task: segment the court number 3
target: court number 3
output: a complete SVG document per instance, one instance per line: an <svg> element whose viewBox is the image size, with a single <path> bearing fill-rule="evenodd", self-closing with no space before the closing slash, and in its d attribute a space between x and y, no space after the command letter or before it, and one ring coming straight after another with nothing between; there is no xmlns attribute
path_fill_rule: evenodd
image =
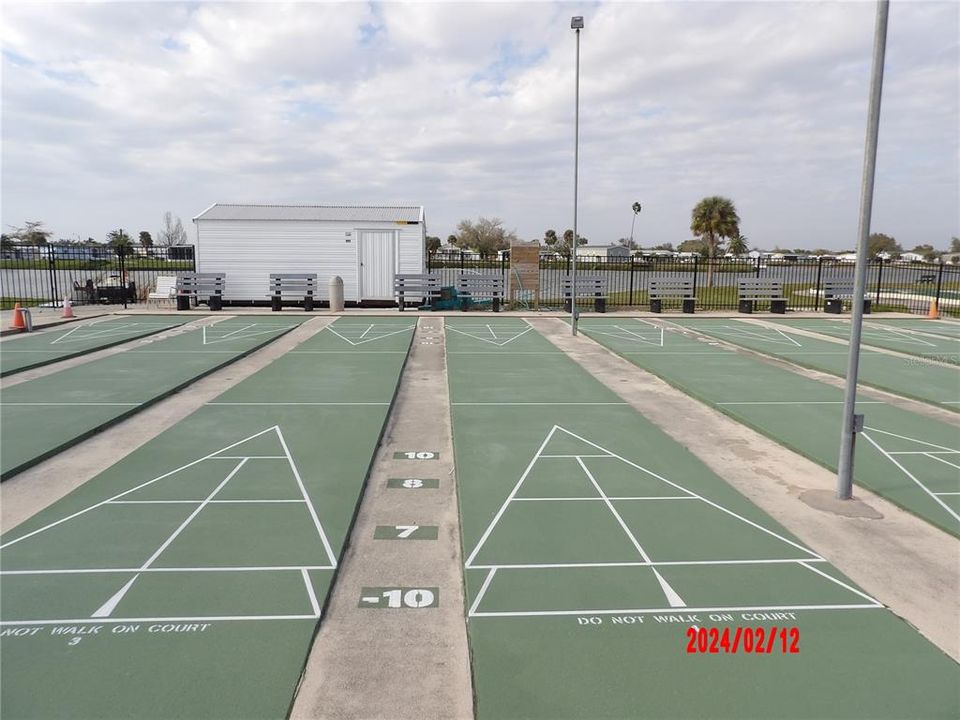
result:
<svg viewBox="0 0 960 720"><path fill-rule="evenodd" d="M407 459L431 459L435 457L435 453L427 451L422 451L418 452L412 451L408 451L404 453L404 454Z"/></svg>
<svg viewBox="0 0 960 720"><path fill-rule="evenodd" d="M431 590L423 589L412 589L404 593L398 589L383 592L383 597L388 598L388 607L393 608L400 608L405 606L412 608L420 608L430 606L434 601L434 595Z"/></svg>

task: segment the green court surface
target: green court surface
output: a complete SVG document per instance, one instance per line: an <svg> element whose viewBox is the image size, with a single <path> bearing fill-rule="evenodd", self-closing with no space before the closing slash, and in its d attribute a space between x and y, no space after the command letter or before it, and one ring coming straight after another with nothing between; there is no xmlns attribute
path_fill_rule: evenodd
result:
<svg viewBox="0 0 960 720"><path fill-rule="evenodd" d="M865 320L868 324L890 326L908 329L960 339L960 321L952 320L933 320L917 318L885 318Z"/></svg>
<svg viewBox="0 0 960 720"><path fill-rule="evenodd" d="M674 324L807 367L845 377L848 359L848 345L797 334L777 327L764 326L741 320L684 320L674 321ZM960 369L896 356L862 347L860 355L859 383L927 402L955 411L960 411Z"/></svg>
<svg viewBox="0 0 960 720"><path fill-rule="evenodd" d="M31 368L55 362L163 331L184 324L185 318L161 315L153 316L139 315L97 320L37 331L29 334L15 336L0 342L0 376L5 376Z"/></svg>
<svg viewBox="0 0 960 720"><path fill-rule="evenodd" d="M189 329L181 334L4 389L0 403L0 477L6 478L136 412L215 370L274 340L302 323L304 319L267 317L226 319L213 325Z"/></svg>
<svg viewBox="0 0 960 720"><path fill-rule="evenodd" d="M4 635L0 714L6 718L280 718L288 713L409 348L414 321L377 319L373 328L342 319L229 390L86 484L1 538L0 635Z"/></svg>
<svg viewBox="0 0 960 720"><path fill-rule="evenodd" d="M953 338L920 329L907 328L890 324L886 321L866 321L862 329L861 344L894 350L902 353L914 355L934 361L956 364L960 364L960 336ZM842 319L793 319L776 321L778 324L810 331L842 339L849 340L850 332L850 321Z"/></svg>
<svg viewBox="0 0 960 720"><path fill-rule="evenodd" d="M956 664L718 477L519 319L498 319L489 326L472 318L447 318L448 367L477 716L483 718L598 718L953 717L958 711ZM799 652L764 651L690 654L687 633L690 628L728 630L730 638L747 629L799 631Z"/></svg>
<svg viewBox="0 0 960 720"><path fill-rule="evenodd" d="M704 340L671 324L664 327L639 319L612 320L585 318L581 326L585 334L685 392L833 471L838 462L843 390L728 349L709 339ZM955 426L875 400L867 399L858 402L858 410L866 415L866 430L860 434L856 449L855 481L955 535L960 533L960 432Z"/></svg>

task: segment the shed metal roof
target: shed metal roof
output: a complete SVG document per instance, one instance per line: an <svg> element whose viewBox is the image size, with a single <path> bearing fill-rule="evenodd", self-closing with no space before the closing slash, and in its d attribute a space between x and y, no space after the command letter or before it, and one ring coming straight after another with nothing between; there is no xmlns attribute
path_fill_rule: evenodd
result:
<svg viewBox="0 0 960 720"><path fill-rule="evenodd" d="M321 221L366 222L420 222L423 218L423 206L407 205L363 205L263 205L215 203L192 219L195 220L248 220Z"/></svg>

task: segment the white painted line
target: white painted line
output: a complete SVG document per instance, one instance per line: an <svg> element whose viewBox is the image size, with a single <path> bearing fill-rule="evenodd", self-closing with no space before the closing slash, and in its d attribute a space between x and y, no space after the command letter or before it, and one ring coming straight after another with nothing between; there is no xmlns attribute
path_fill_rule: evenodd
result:
<svg viewBox="0 0 960 720"><path fill-rule="evenodd" d="M316 350L291 350L284 354L372 354L408 354L403 350Z"/></svg>
<svg viewBox="0 0 960 720"><path fill-rule="evenodd" d="M485 578L477 595L468 612L468 617L473 615L476 611L492 580L498 568L492 567Z"/></svg>
<svg viewBox="0 0 960 720"><path fill-rule="evenodd" d="M844 401L733 401L729 402L716 403L723 406L732 405L842 405ZM875 404L886 404L882 401L866 401L858 400L856 405Z"/></svg>
<svg viewBox="0 0 960 720"><path fill-rule="evenodd" d="M494 340L498 340L500 338L497 338L496 334L489 324L487 324L486 327Z"/></svg>
<svg viewBox="0 0 960 720"><path fill-rule="evenodd" d="M0 621L0 626L63 625L70 625L100 623L185 623L208 622L235 621L293 620L317 620L317 616L311 615L292 614L294 615L260 615L238 616L197 616L143 617L95 618L79 618L48 620L44 619L32 620Z"/></svg>
<svg viewBox="0 0 960 720"><path fill-rule="evenodd" d="M960 495L960 492L936 492L935 495L942 496L956 496Z"/></svg>
<svg viewBox="0 0 960 720"><path fill-rule="evenodd" d="M679 595L669 584L655 568L651 568L662 589L671 607L686 607L686 604Z"/></svg>
<svg viewBox="0 0 960 720"><path fill-rule="evenodd" d="M339 406L390 406L389 402L220 402L214 401L205 403L207 405L234 406Z"/></svg>
<svg viewBox="0 0 960 720"><path fill-rule="evenodd" d="M860 435L869 442L895 465L911 480L933 499L937 503L941 506L956 520L960 523L960 515L933 493L918 479L911 473L900 463L877 443L865 432L861 432Z"/></svg>
<svg viewBox="0 0 960 720"><path fill-rule="evenodd" d="M878 428L871 427L867 428L872 432L875 432L911 441L917 444L924 445L953 453L960 452L957 449L939 445L913 438L878 429Z"/></svg>
<svg viewBox="0 0 960 720"><path fill-rule="evenodd" d="M926 456L934 460L950 466L960 470L960 465L955 464L950 462L939 456L932 453L927 453Z"/></svg>
<svg viewBox="0 0 960 720"><path fill-rule="evenodd" d="M35 575L106 574L113 573L181 573L185 572L194 573L217 572L267 572L313 570L333 570L331 565L311 565L307 566L296 565L292 566L267 566L183 567L151 567L146 569L136 568L94 568L60 569L18 570L0 570L0 576Z"/></svg>
<svg viewBox="0 0 960 720"><path fill-rule="evenodd" d="M305 568L301 570L302 575L313 612L315 617L319 618L321 614L321 610L307 570Z"/></svg>
<svg viewBox="0 0 960 720"><path fill-rule="evenodd" d="M214 459L246 459L250 460L259 459L286 459L286 456L244 456L222 455L217 455Z"/></svg>
<svg viewBox="0 0 960 720"><path fill-rule="evenodd" d="M608 497L612 501L631 501L635 500L639 501L656 500L695 500L699 499L691 495L684 496L626 496ZM518 502L522 501L531 502L554 501L602 501L604 498L596 497L516 497L513 501Z"/></svg>
<svg viewBox="0 0 960 720"><path fill-rule="evenodd" d="M94 618L102 618L109 617L117 605L139 576L139 573L132 578L110 598L90 616Z"/></svg>
<svg viewBox="0 0 960 720"><path fill-rule="evenodd" d="M801 562L800 565L855 594L875 604L879 607L883 607L882 603L881 603L874 598L858 590L850 585L835 578L817 568Z"/></svg>
<svg viewBox="0 0 960 720"><path fill-rule="evenodd" d="M500 569L549 569L582 568L633 567L686 566L752 565L773 564L797 564L811 562L828 562L824 559L789 558L785 559L717 560L677 561L654 561L650 562L632 561L602 562L507 564L499 563L495 565L474 565L467 569L479 570L495 568Z"/></svg>
<svg viewBox="0 0 960 720"><path fill-rule="evenodd" d="M454 402L450 405L461 406L616 406L627 405L630 403L622 402Z"/></svg>
<svg viewBox="0 0 960 720"><path fill-rule="evenodd" d="M386 332L376 336L364 339L358 338L356 342L338 332L333 325L327 325L324 329L330 332L348 343L352 346L358 346L365 343L374 342L381 339L413 330L415 326L413 325L390 332Z"/></svg>
<svg viewBox="0 0 960 720"><path fill-rule="evenodd" d="M526 467L520 478L503 503L485 530L474 549L468 557L464 567L469 568L477 555L489 536L493 528L499 521L510 502L517 492L558 427L554 425L545 438Z"/></svg>
<svg viewBox="0 0 960 720"><path fill-rule="evenodd" d="M589 615L648 614L659 613L677 613L677 608L661 608L588 609L543 611L489 612L480 612L474 613L473 617L527 617L550 616ZM704 607L684 608L684 613L698 613L747 612L813 610L843 610L866 609L882 609L883 605L865 604L855 604L839 605L796 605L774 606Z"/></svg>
<svg viewBox="0 0 960 720"><path fill-rule="evenodd" d="M807 548L778 534L686 488L661 476L650 470L617 455L621 461L684 492L693 495L709 505L740 520L745 523L802 551L809 554L814 558L823 559L818 554ZM616 454L568 430L559 428L568 434L610 455Z"/></svg>
<svg viewBox="0 0 960 720"><path fill-rule="evenodd" d="M502 347L533 330L533 326L529 326L515 335L504 341L492 340L469 333L451 325L446 325L447 329L468 337L488 343L498 347Z"/></svg>
<svg viewBox="0 0 960 720"><path fill-rule="evenodd" d="M598 454L594 455L584 454L571 455L561 454L545 454L540 456L543 458L566 458L570 459L583 458L615 458L620 459L619 456Z"/></svg>
<svg viewBox="0 0 960 720"><path fill-rule="evenodd" d="M779 328L772 328L783 337L791 342L798 347L802 347L802 345L793 338L786 334Z"/></svg>
<svg viewBox="0 0 960 720"><path fill-rule="evenodd" d="M127 406L134 407L139 406L143 403L123 402L11 402L0 402L0 407L19 406L48 406L69 407L78 406L76 407L93 406Z"/></svg>
<svg viewBox="0 0 960 720"><path fill-rule="evenodd" d="M337 562L329 542L318 517L314 506L310 499L298 470L283 436L279 426L274 426L275 431L287 457L290 466L307 506L308 511L312 518L324 548L328 555L331 566L336 567Z"/></svg>
<svg viewBox="0 0 960 720"><path fill-rule="evenodd" d="M587 476L590 481L631 542L644 560L649 563L651 559L646 552L604 492L581 458L577 457L577 461L581 468Z"/></svg>
<svg viewBox="0 0 960 720"><path fill-rule="evenodd" d="M277 426L273 426L195 460L159 476L74 513L0 545L0 550L52 528L62 523L77 517L161 480L213 457L219 453L230 449L273 430Z"/></svg>
<svg viewBox="0 0 960 720"><path fill-rule="evenodd" d="M960 451L942 450L934 450L932 451L889 451L889 454L894 455L923 455L927 456L946 455L953 455L960 454Z"/></svg>

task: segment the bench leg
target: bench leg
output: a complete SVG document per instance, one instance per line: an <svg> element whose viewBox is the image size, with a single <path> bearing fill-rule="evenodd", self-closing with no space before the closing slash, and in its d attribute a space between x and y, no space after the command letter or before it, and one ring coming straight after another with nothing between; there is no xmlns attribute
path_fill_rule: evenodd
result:
<svg viewBox="0 0 960 720"><path fill-rule="evenodd" d="M403 312L405 308L404 295L401 291L398 295L398 307L400 312Z"/></svg>
<svg viewBox="0 0 960 720"><path fill-rule="evenodd" d="M606 309L606 298L600 297L595 299L595 312L600 313L605 313Z"/></svg>
<svg viewBox="0 0 960 720"><path fill-rule="evenodd" d="M186 294L180 294L176 296L176 309L179 311L188 311L190 308L190 296Z"/></svg>
<svg viewBox="0 0 960 720"><path fill-rule="evenodd" d="M753 310L753 300L748 300L743 299L739 300L738 311L745 314L752 314Z"/></svg>
<svg viewBox="0 0 960 720"><path fill-rule="evenodd" d="M871 314L872 310L872 301L869 299L864 299L863 304L863 314Z"/></svg>
<svg viewBox="0 0 960 720"><path fill-rule="evenodd" d="M470 301L468 298L462 298L460 301L460 307L461 311L465 312L469 309Z"/></svg>
<svg viewBox="0 0 960 720"><path fill-rule="evenodd" d="M218 294L215 294L208 297L208 306L211 311L222 311L222 296Z"/></svg>
<svg viewBox="0 0 960 720"><path fill-rule="evenodd" d="M830 314L841 314L842 310L842 300L838 299L830 299L825 302L824 308L824 312Z"/></svg>
<svg viewBox="0 0 960 720"><path fill-rule="evenodd" d="M653 313L662 313L662 300L658 299L650 299L650 311Z"/></svg>
<svg viewBox="0 0 960 720"><path fill-rule="evenodd" d="M683 299L683 304L682 309L683 313L692 314L695 310L695 299L689 298Z"/></svg>
<svg viewBox="0 0 960 720"><path fill-rule="evenodd" d="M312 312L314 309L314 298L311 294L304 297L304 308L305 312Z"/></svg>
<svg viewBox="0 0 960 720"><path fill-rule="evenodd" d="M771 300L771 313L778 314L786 314L787 301L785 300Z"/></svg>
<svg viewBox="0 0 960 720"><path fill-rule="evenodd" d="M493 312L499 312L500 310L500 298L496 296L495 296L492 301L492 306Z"/></svg>
<svg viewBox="0 0 960 720"><path fill-rule="evenodd" d="M572 307L571 300L567 298L564 302L564 311L568 314L572 312Z"/></svg>
<svg viewBox="0 0 960 720"><path fill-rule="evenodd" d="M275 312L280 312L282 307L281 304L281 296L277 295L273 295L271 298L271 310Z"/></svg>

